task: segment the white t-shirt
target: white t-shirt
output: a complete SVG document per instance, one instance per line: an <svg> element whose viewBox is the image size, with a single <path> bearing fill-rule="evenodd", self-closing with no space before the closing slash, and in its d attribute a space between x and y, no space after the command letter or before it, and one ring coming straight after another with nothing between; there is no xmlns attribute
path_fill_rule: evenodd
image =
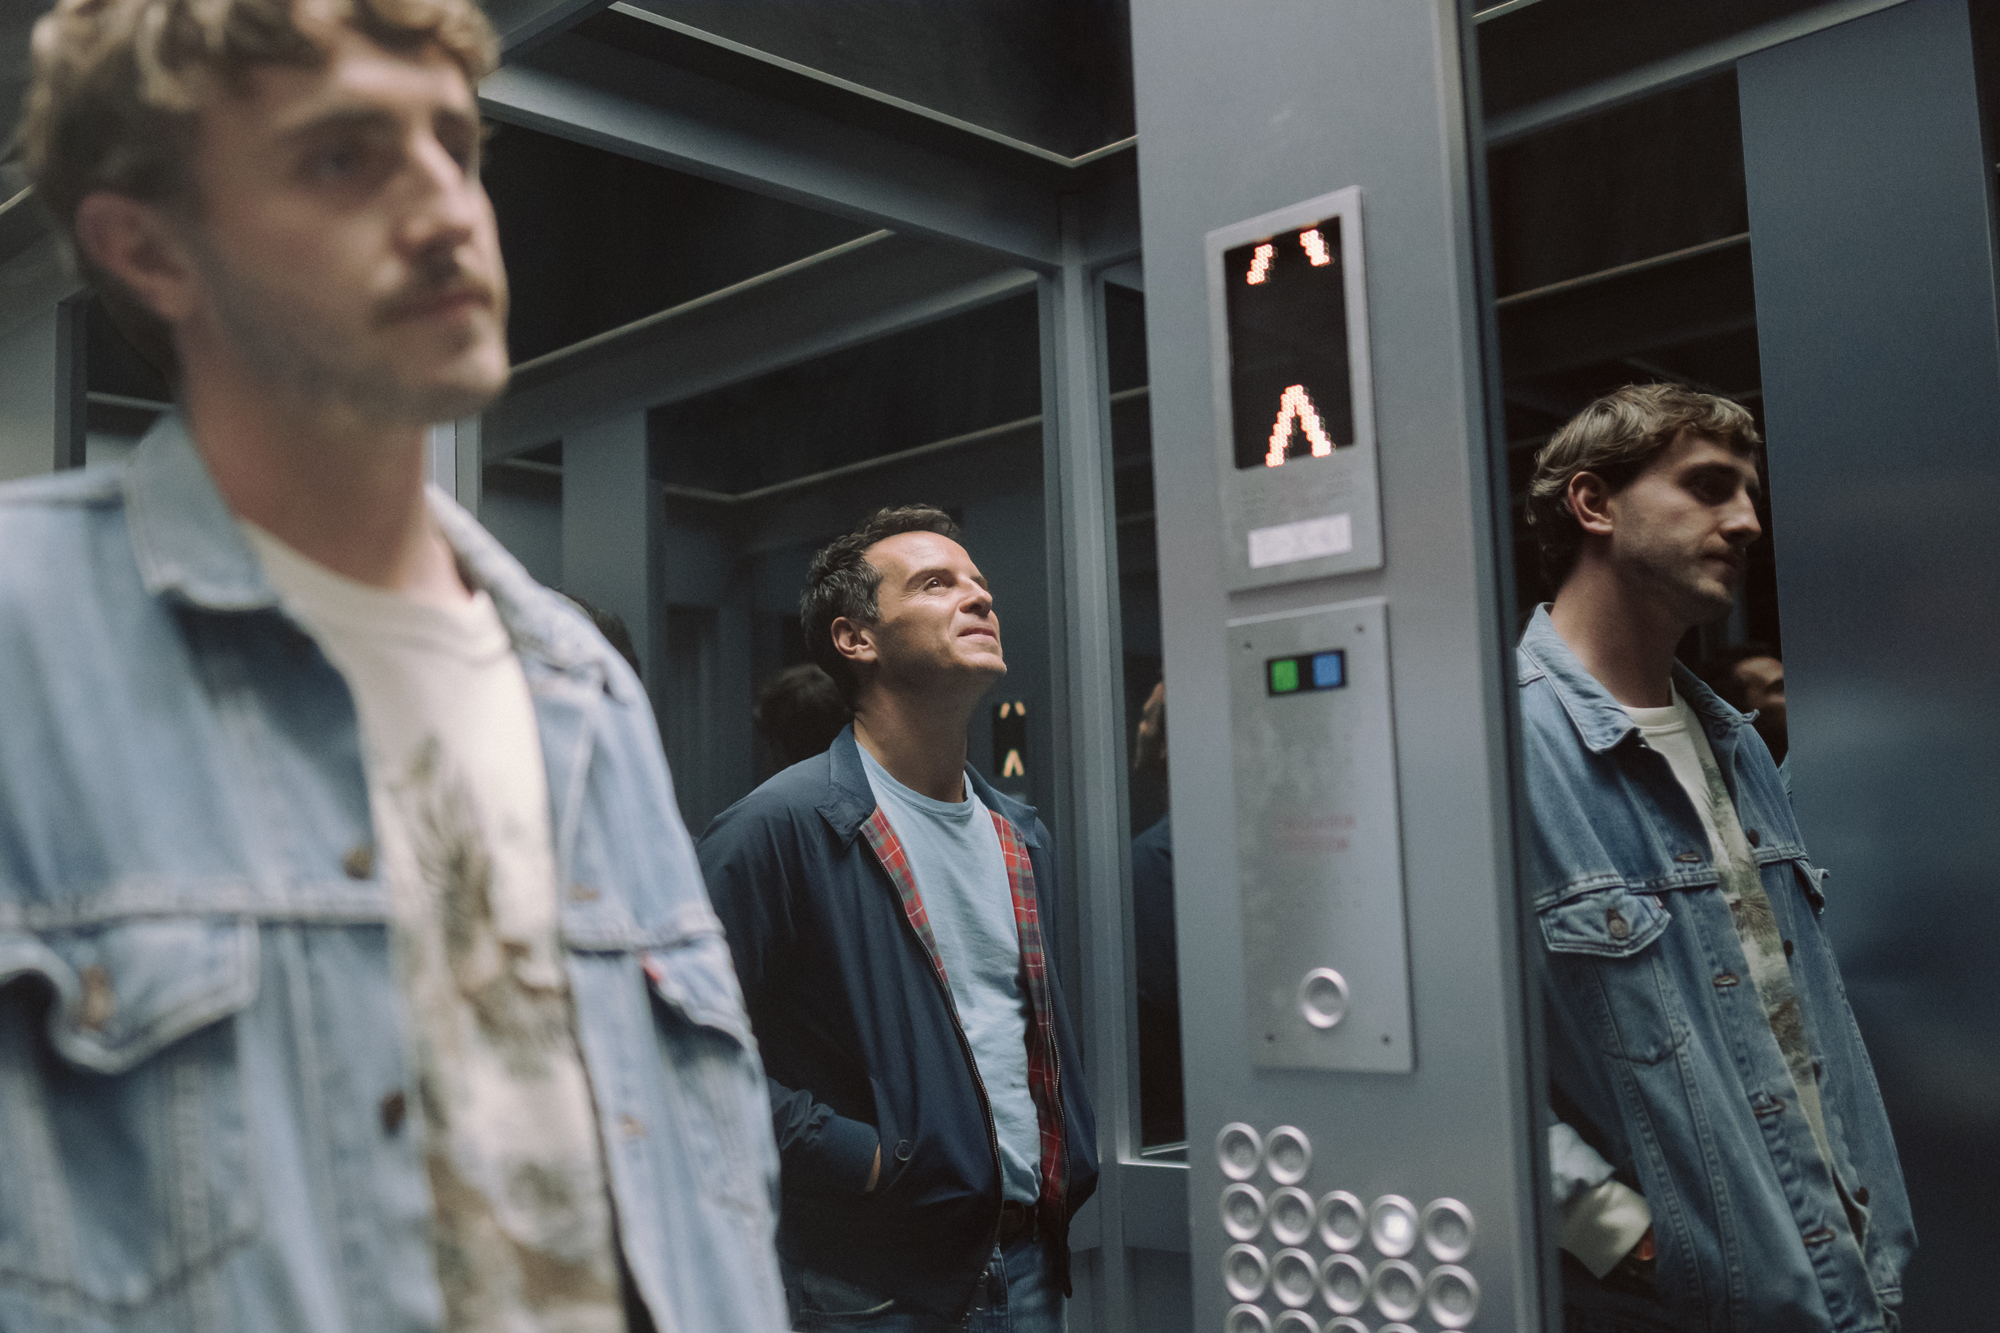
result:
<svg viewBox="0 0 2000 1333"><path fill-rule="evenodd" d="M545 772L525 674L487 593L445 603L373 588L334 574L248 523L241 525L285 608L310 632L350 687L358 712L378 864L390 891L396 964L410 1019L417 1095L411 1100L423 1133L433 1204L433 1249L451 1333L623 1333L625 1326L611 1208L592 1098L575 1033L567 974L557 934L556 884Z"/></svg>
<svg viewBox="0 0 2000 1333"><path fill-rule="evenodd" d="M962 803L941 802L906 787L863 747L859 749L871 788L907 856L994 1119L1000 1149L1004 1198L1033 1203L1040 1192L1040 1120L1030 1091L1026 1040L1030 1006L1022 980L1020 937L1014 911L1012 889L991 814L969 787Z"/></svg>

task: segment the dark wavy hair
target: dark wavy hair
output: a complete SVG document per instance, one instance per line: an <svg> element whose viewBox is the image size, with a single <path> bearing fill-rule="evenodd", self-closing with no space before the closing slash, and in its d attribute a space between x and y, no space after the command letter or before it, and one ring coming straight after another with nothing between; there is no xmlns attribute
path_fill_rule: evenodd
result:
<svg viewBox="0 0 2000 1333"><path fill-rule="evenodd" d="M958 541L962 531L948 513L933 506L916 504L879 509L851 532L832 541L814 556L801 597L800 616L806 642L815 662L832 678L844 701L851 709L860 683L851 663L835 649L830 633L834 620L844 617L862 627L875 624L879 616L878 594L882 573L865 558L866 551L882 540L908 532L929 532Z"/></svg>

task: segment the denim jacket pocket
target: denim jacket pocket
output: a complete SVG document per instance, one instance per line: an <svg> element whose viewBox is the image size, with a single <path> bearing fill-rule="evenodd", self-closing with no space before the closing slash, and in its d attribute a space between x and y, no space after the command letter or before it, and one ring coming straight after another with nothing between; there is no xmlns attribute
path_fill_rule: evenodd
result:
<svg viewBox="0 0 2000 1333"><path fill-rule="evenodd" d="M250 1164L245 1098L231 1017L249 1005L256 995L258 939L254 922L208 918L159 918L40 935L0 935L0 983L38 976L54 996L44 1008L32 987L14 987L0 1006L0 1137L7 1159L0 1176L0 1284L22 1297L128 1313L147 1307L252 1238L259 1222Z"/></svg>
<svg viewBox="0 0 2000 1333"><path fill-rule="evenodd" d="M1656 945L1671 923L1672 915L1655 897L1618 885L1585 891L1540 909L1537 914L1547 949L1553 1004L1584 1021L1594 1042L1610 1054L1648 1065L1665 1059L1686 1041L1687 1029Z"/></svg>
<svg viewBox="0 0 2000 1333"><path fill-rule="evenodd" d="M669 1096L677 1102L677 1129L691 1157L699 1161L712 1191L726 1198L767 1183L777 1166L770 1136L770 1107L762 1069L728 948L719 929L697 933L644 953L643 966L657 1000L655 1028L667 1068L674 1072Z"/></svg>

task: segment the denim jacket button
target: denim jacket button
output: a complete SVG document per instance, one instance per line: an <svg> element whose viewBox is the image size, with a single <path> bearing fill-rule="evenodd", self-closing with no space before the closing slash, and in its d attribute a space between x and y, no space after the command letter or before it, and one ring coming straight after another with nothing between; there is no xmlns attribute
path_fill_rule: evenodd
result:
<svg viewBox="0 0 2000 1333"><path fill-rule="evenodd" d="M351 879L360 880L369 879L374 873L375 856L373 846L367 843L359 843L344 854L341 862L344 873Z"/></svg>
<svg viewBox="0 0 2000 1333"><path fill-rule="evenodd" d="M1866 1207L1869 1202L1870 1192L1866 1186L1858 1186L1852 1192L1852 1197L1856 1203Z"/></svg>
<svg viewBox="0 0 2000 1333"><path fill-rule="evenodd" d="M1795 949L1794 942L1786 938L1783 942L1783 951L1786 957L1790 958L1794 955Z"/></svg>
<svg viewBox="0 0 2000 1333"><path fill-rule="evenodd" d="M1740 984L1740 978L1735 974L1726 972L1715 976L1713 983L1716 988L1727 988L1736 986Z"/></svg>
<svg viewBox="0 0 2000 1333"><path fill-rule="evenodd" d="M1761 845L1761 838L1759 832L1754 828L1746 828L1744 831L1746 839L1750 846L1757 847Z"/></svg>
<svg viewBox="0 0 2000 1333"><path fill-rule="evenodd" d="M1812 1246L1821 1245L1829 1242L1837 1237L1837 1233L1830 1227L1822 1227L1805 1233L1802 1238L1807 1245Z"/></svg>
<svg viewBox="0 0 2000 1333"><path fill-rule="evenodd" d="M1606 919L1607 931L1614 940L1623 940L1629 936L1631 927L1624 917L1614 908L1609 908L1606 913Z"/></svg>
<svg viewBox="0 0 2000 1333"><path fill-rule="evenodd" d="M399 1089L390 1092L382 1098L379 1107L380 1122L385 1135L393 1137L398 1134L406 1118L407 1102L405 1093Z"/></svg>
<svg viewBox="0 0 2000 1333"><path fill-rule="evenodd" d="M1682 863L1699 863L1703 858L1701 853L1689 849L1675 855L1675 861Z"/></svg>
<svg viewBox="0 0 2000 1333"><path fill-rule="evenodd" d="M913 1154L913 1145L908 1139L897 1141L892 1154L897 1162L906 1163L910 1160Z"/></svg>

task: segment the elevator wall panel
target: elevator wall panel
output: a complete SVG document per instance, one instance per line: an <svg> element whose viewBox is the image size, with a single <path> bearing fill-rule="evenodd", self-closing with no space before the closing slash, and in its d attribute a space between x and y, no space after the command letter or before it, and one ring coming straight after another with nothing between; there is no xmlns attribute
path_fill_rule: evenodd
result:
<svg viewBox="0 0 2000 1333"><path fill-rule="evenodd" d="M1849 993L1876 1066L1908 1178L1920 1248L1906 1277L1906 1329L1970 1328L1987 1317L1990 1257L1999 1239L2000 1156L1991 1151L2000 1096L2000 1000L1991 983L1993 941L2000 931L1993 867L2000 862L2000 708L2000 555L1992 540L1991 510L2000 492L2000 305L1996 305L1991 161L1982 147L1967 0L1916 0L1742 61L1739 77L1785 644L1795 807L1810 849L1830 871L1825 925L1840 951Z"/></svg>
<svg viewBox="0 0 2000 1333"><path fill-rule="evenodd" d="M1478 1223L1469 1265L1481 1286L1478 1327L1541 1327L1542 1250L1538 1225L1540 1096L1525 1031L1511 849L1506 732L1512 637L1503 626L1488 466L1470 165L1456 6L1420 3L1330 5L1281 0L1214 6L1138 0L1133 15L1166 671L1173 714L1172 783L1177 884L1177 907L1191 1163L1189 1199L1197 1330L1217 1329L1237 1301L1277 1314L1244 1244L1273 1264L1286 1235L1220 1203L1232 1182L1271 1197L1294 1176L1316 1202L1344 1189L1388 1219L1377 1240L1357 1245L1369 1265L1400 1263L1407 1209L1449 1195L1468 1204ZM1377 764L1373 780L1398 783L1409 945L1415 1072L1402 1074L1260 1070L1246 1051L1243 947L1230 768L1217 760L1231 748L1224 621L1372 597L1388 602L1396 765ZM1225 590L1204 236L1213 230L1352 185L1361 190L1384 541L1383 569L1230 594ZM1277 1146L1260 1169L1255 1152L1218 1154L1217 1131L1237 1120ZM1305 1130L1312 1159L1303 1159L1280 1125ZM1402 1302L1370 1305L1374 1320ZM1409 1257L1434 1267L1420 1244Z"/></svg>

